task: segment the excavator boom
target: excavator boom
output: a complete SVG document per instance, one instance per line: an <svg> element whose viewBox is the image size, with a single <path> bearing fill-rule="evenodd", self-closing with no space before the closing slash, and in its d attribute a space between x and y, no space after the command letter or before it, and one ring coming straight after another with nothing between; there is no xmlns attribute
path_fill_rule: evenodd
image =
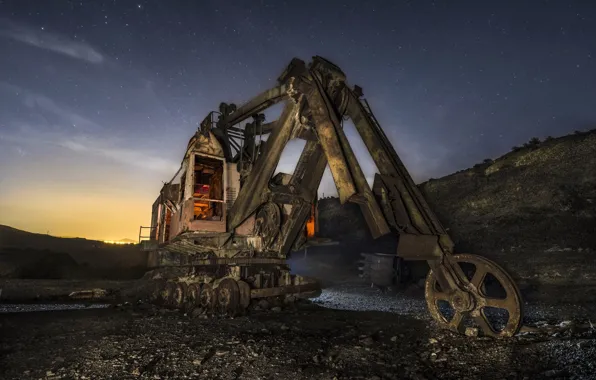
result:
<svg viewBox="0 0 596 380"><path fill-rule="evenodd" d="M330 169L341 203L352 202L358 204L373 238L393 235L397 241L397 252L382 252L406 260L426 260L431 268L426 283L426 297L431 315L445 327L462 332L466 319L471 319L484 334L496 337L508 337L519 331L522 315L519 291L507 273L495 263L475 255L455 255L453 242L427 203L374 115L359 86L350 87L342 70L336 64L316 55L309 64L295 57L278 79L278 84L240 106L223 103L205 118L187 148L178 183L168 182L156 204L165 206L154 218L158 247L154 249L157 265L184 266L192 273L177 278L198 286L197 292L208 292L210 297L238 292L241 305L247 306L252 298L316 290L316 286L300 277L290 275L284 260L293 252L305 246L313 235L313 205L326 166ZM344 118L351 119L378 169L371 189L343 128ZM293 173L275 173L284 149L289 141L298 138L306 141ZM496 305L507 310L510 317L504 329L498 330L488 322L484 309ZM489 273L497 279L506 293L502 301L495 301L483 292L483 282ZM265 123L264 110L280 102L285 104L278 120ZM438 306L439 301L447 302L454 311L453 319L447 320ZM472 264L475 270L469 273L462 268L461 263ZM172 294L186 294L186 288L175 290L170 284Z"/></svg>

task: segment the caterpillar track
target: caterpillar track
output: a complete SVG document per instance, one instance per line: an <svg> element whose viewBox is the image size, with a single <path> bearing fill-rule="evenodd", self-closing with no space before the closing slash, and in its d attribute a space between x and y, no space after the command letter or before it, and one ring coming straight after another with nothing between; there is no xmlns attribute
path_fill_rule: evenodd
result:
<svg viewBox="0 0 596 380"><path fill-rule="evenodd" d="M210 274L201 274L169 279L156 279L151 297L151 301L159 306L176 309L186 312L233 317L246 314L250 309L254 309L258 305L261 309L264 304L274 307L291 304L300 299L316 297L321 293L320 285L316 279L301 277L284 272L277 282L267 282L259 283L263 278L244 278L229 276L220 277Z"/></svg>

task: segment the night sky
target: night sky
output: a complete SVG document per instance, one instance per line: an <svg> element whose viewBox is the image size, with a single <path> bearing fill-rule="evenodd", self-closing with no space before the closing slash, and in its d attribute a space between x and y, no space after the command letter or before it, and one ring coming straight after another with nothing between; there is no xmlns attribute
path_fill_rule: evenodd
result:
<svg viewBox="0 0 596 380"><path fill-rule="evenodd" d="M557 136L596 127L596 5L591 1L280 1L199 1L64 1L0 0L0 223L35 232L103 239L137 238L138 226L150 224L150 208L161 187L177 169L189 138L209 111L217 109L220 102L242 103L270 86L293 57L307 60L318 54L341 66L351 83L362 86L374 112L416 181L436 178L498 156L534 137ZM362 158L365 172L370 178L375 170L361 144L353 145ZM283 156L282 170L289 171L298 152L296 144ZM328 172L319 192L332 195L335 191ZM350 140L358 142L351 126L347 125Z"/></svg>

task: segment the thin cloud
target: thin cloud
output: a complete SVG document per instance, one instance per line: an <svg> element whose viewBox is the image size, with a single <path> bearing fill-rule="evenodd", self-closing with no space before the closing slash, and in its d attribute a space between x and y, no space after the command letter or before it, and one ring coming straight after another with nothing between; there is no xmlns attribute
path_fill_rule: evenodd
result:
<svg viewBox="0 0 596 380"><path fill-rule="evenodd" d="M27 152L20 147L17 147L15 148L19 156L23 157L28 154L27 153Z"/></svg>
<svg viewBox="0 0 596 380"><path fill-rule="evenodd" d="M58 105L51 99L43 95L32 93L26 93L24 100L24 104L28 107L33 109L37 108L55 115L61 118L66 123L67 123L74 128L81 130L86 130L90 131L102 129L98 124L72 111Z"/></svg>
<svg viewBox="0 0 596 380"><path fill-rule="evenodd" d="M178 169L178 165L171 161L156 156L152 153L129 148L120 148L111 146L111 143L99 138L83 135L72 138L62 138L56 142L58 145L78 153L83 153L90 154L106 158L124 164L158 172L174 172Z"/></svg>
<svg viewBox="0 0 596 380"><path fill-rule="evenodd" d="M57 116L58 123L47 121L44 128L22 120L12 122L14 128L4 131L0 130L0 142L4 142L23 145L40 145L57 146L76 153L100 157L122 164L158 172L175 172L178 168L178 164L169 160L157 157L154 152L127 146L126 142L106 133L105 128L91 120L84 117L58 104L47 96L29 91L20 87L0 82L0 90L12 92L21 95L22 103L36 114L44 112Z"/></svg>
<svg viewBox="0 0 596 380"><path fill-rule="evenodd" d="M3 91L17 95L22 99L22 103L27 107L33 110L46 112L58 117L64 125L74 129L88 132L102 130L101 126L89 119L75 112L57 104L53 100L42 94L32 92L24 88L0 81L0 92Z"/></svg>
<svg viewBox="0 0 596 380"><path fill-rule="evenodd" d="M61 54L73 58L86 61L95 64L100 64L104 62L105 58L100 52L87 43L76 41L59 34L50 32L43 30L37 30L30 27L5 20L1 22L6 26L5 30L0 31L0 35L31 46Z"/></svg>
<svg viewBox="0 0 596 380"><path fill-rule="evenodd" d="M180 167L178 163L156 156L155 152L148 151L136 148L127 147L123 147L124 141L118 141L114 139L107 139L86 134L81 133L74 135L62 132L49 132L24 124L19 127L17 132L7 133L0 133L0 142L24 145L32 145L37 146L41 145L54 146L69 150L74 153L104 158L117 163L165 174L174 172Z"/></svg>

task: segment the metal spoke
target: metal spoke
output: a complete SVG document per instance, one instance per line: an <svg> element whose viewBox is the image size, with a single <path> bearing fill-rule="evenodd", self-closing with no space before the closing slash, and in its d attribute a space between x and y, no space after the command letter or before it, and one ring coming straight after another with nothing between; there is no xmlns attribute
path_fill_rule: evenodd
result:
<svg viewBox="0 0 596 380"><path fill-rule="evenodd" d="M483 332L486 335L495 335L496 333L491 325L482 312L477 316L473 317L474 320L478 326Z"/></svg>
<svg viewBox="0 0 596 380"><path fill-rule="evenodd" d="M457 331L459 330L459 326L460 326L463 320L463 313L459 312L456 311L453 317L449 323L449 327L454 330Z"/></svg>
<svg viewBox="0 0 596 380"><path fill-rule="evenodd" d="M510 302L505 298L504 299L498 298L485 298L485 306L487 307L491 307L503 309L508 310L511 308Z"/></svg>
<svg viewBox="0 0 596 380"><path fill-rule="evenodd" d="M480 268L479 264L478 266L477 264L475 272L470 282L473 286L474 285L478 290L479 288L487 273L487 272L484 268Z"/></svg>
<svg viewBox="0 0 596 380"><path fill-rule="evenodd" d="M442 292L438 292L433 294L435 301L448 301L450 300L450 296L446 293Z"/></svg>

